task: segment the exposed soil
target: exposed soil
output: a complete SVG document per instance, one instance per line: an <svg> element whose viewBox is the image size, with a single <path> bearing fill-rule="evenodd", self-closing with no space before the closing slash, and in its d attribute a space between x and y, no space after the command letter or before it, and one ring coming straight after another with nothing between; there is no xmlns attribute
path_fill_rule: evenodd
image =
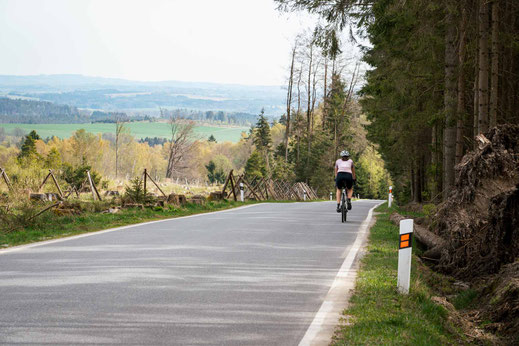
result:
<svg viewBox="0 0 519 346"><path fill-rule="evenodd" d="M446 240L448 245L442 252L437 269L463 279L469 280L484 275L498 273L502 266L515 261L519 255L519 125L503 125L489 131L485 136L481 135L477 137L478 148L466 155L457 167L456 184L447 201L440 206L435 217L436 223L432 225L432 230Z"/></svg>
<svg viewBox="0 0 519 346"><path fill-rule="evenodd" d="M471 282L471 286L479 292L475 306L461 314L477 326L484 326L485 331L499 335L499 342L488 340L493 344L519 344L519 125L504 125L490 130L485 136L481 135L477 137L477 149L467 154L456 168L456 184L447 201L440 205L429 229L444 240L435 269L463 280Z"/></svg>

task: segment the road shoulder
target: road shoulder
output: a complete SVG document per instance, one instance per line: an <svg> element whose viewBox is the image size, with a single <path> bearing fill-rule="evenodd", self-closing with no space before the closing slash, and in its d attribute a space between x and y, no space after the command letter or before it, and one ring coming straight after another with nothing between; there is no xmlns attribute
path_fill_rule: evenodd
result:
<svg viewBox="0 0 519 346"><path fill-rule="evenodd" d="M355 241L349 250L346 257L337 274L334 281L327 294L324 301L299 344L300 346L309 345L329 345L337 327L341 320L342 312L348 307L348 303L355 287L355 283L357 276L360 260L365 252L368 236L371 228L375 223L376 219L373 217L374 211L382 202L370 208L367 218L361 224Z"/></svg>

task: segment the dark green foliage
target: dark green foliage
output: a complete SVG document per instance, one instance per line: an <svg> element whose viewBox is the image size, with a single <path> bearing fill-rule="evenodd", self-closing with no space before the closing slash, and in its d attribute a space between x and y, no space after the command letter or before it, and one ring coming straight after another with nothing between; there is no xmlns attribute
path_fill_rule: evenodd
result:
<svg viewBox="0 0 519 346"><path fill-rule="evenodd" d="M434 3L424 5L415 1L407 2L405 8L396 5L394 0L383 0L373 5L372 10L374 22L367 26L368 37L375 44L367 51L363 59L375 68L367 73L367 83L362 90L362 105L372 123L368 127L368 138L379 145L379 150L386 163L387 167L395 179L395 193L401 202L409 201L411 191L410 174L426 179L424 164L433 160L430 149L431 137L431 126L436 125L441 128L441 110L443 106L443 61L444 49L442 28L439 24L443 15L440 7ZM416 174L421 170L421 175Z"/></svg>
<svg viewBox="0 0 519 346"><path fill-rule="evenodd" d="M248 179L253 180L259 178L265 177L267 173L264 159L258 151L254 151L251 155L247 161L245 168L245 175Z"/></svg>
<svg viewBox="0 0 519 346"><path fill-rule="evenodd" d="M81 190L82 184L87 180L87 171L90 171L91 178L96 186L100 186L99 185L101 178L97 172L91 170L91 166L87 165L77 166L79 167L74 167L68 163L64 163L62 167L62 171L61 178L71 186L76 188L77 190ZM88 186L88 183L85 184Z"/></svg>
<svg viewBox="0 0 519 346"><path fill-rule="evenodd" d="M333 147L335 152L338 152L343 149L351 138L351 134L349 133L350 115L346 113L345 101L347 97L344 83L339 75L333 75L330 91L326 98L326 104L324 118L324 128L333 140Z"/></svg>
<svg viewBox="0 0 519 346"><path fill-rule="evenodd" d="M29 123L33 124L38 123L80 123L88 121L88 117L76 108L68 105L60 105L49 102L5 98L1 97L0 100L0 123Z"/></svg>
<svg viewBox="0 0 519 346"><path fill-rule="evenodd" d="M224 183L224 182L226 178L225 173L222 168L217 169L215 162L211 160L207 165L205 165L206 168L208 172L208 179L210 183L220 183L220 184Z"/></svg>
<svg viewBox="0 0 519 346"><path fill-rule="evenodd" d="M125 192L124 199L129 200L134 203L145 204L149 203L153 201L153 196L149 192L145 192L144 189L143 179L137 177L129 181L130 185L125 187Z"/></svg>
<svg viewBox="0 0 519 346"><path fill-rule="evenodd" d="M217 142L216 139L212 133L208 139L208 142L215 142L215 143Z"/></svg>
<svg viewBox="0 0 519 346"><path fill-rule="evenodd" d="M256 149L260 151L265 154L270 152L272 144L272 140L270 130L270 126L264 114L264 110L262 109L255 127L254 134L254 142Z"/></svg>
<svg viewBox="0 0 519 346"><path fill-rule="evenodd" d="M27 135L23 144L22 143L20 154L18 155L18 159L20 160L24 158L32 158L38 156L35 144L36 140L40 140L41 139L39 135L33 130Z"/></svg>

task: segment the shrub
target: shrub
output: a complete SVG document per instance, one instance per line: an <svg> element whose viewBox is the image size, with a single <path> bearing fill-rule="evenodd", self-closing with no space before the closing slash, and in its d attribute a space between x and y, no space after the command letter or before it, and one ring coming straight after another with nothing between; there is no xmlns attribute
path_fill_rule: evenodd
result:
<svg viewBox="0 0 519 346"><path fill-rule="evenodd" d="M123 198L125 200L129 200L135 203L143 203L141 204L151 203L153 200L153 196L150 194L144 191L143 182L141 178L138 177L131 180L129 187L127 184Z"/></svg>

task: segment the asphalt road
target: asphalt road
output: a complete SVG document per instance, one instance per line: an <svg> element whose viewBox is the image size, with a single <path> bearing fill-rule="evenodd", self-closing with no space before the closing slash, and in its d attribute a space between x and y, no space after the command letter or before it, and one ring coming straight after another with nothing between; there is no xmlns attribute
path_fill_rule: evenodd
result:
<svg viewBox="0 0 519 346"><path fill-rule="evenodd" d="M310 325L356 237L358 228L377 201L357 201L348 215L348 224L342 224L333 202L277 204L263 204L222 212L145 224L111 232L106 232L0 253L0 343L5 344L169 344L192 345L205 344L246 345L297 345Z"/></svg>

